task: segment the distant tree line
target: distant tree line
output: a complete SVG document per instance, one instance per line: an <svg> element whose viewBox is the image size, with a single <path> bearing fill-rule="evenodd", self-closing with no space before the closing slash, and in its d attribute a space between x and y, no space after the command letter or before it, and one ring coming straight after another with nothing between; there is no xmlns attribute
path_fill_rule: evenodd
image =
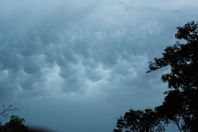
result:
<svg viewBox="0 0 198 132"><path fill-rule="evenodd" d="M154 109L136 110L131 109L118 119L117 122L116 129L114 129L114 132L162 132L166 130L167 125L171 123L176 125L180 132L198 132L198 23L194 21L188 23L181 27L177 27L178 32L174 35L178 40L176 44L171 46L166 47L163 53L161 58L154 58L154 61L149 63L149 68L148 73L160 69L164 67L169 67L171 72L162 74L161 78L163 82L168 83L169 90L165 92L165 97L163 102L160 106L156 106Z"/></svg>

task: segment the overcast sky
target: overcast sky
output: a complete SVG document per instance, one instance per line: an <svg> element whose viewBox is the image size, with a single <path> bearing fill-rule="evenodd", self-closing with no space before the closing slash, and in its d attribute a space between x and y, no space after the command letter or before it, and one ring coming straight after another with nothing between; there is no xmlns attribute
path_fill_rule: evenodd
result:
<svg viewBox="0 0 198 132"><path fill-rule="evenodd" d="M51 129L60 132L111 132L114 127L118 117L131 108L136 109L152 108L157 105L161 104L163 97L163 91L167 89L167 85L161 82L160 76L166 69L147 74L148 64L154 57L158 57L166 46L176 43L174 36L176 32L176 27L198 18L198 0L192 0L97 0L4 0L0 0L0 104L13 104L21 110L17 114L24 118L27 124Z"/></svg>

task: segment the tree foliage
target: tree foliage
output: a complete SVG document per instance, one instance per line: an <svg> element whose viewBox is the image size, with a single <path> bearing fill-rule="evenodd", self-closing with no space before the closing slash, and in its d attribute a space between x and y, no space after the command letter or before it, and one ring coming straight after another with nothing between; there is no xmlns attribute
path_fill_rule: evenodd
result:
<svg viewBox="0 0 198 132"><path fill-rule="evenodd" d="M26 126L24 124L24 119L20 118L17 116L11 116L10 121L4 124L5 125L0 125L0 132L21 132L26 129Z"/></svg>
<svg viewBox="0 0 198 132"><path fill-rule="evenodd" d="M156 70L169 65L171 72L162 75L162 80L168 83L170 90L166 92L166 96L164 101L162 105L155 109L159 112L164 114L162 115L168 119L168 120L173 122L177 125L179 130L184 132L189 131L194 131L192 132L198 131L197 124L198 126L198 102L197 104L198 96L198 24L193 21L193 22L185 24L183 27L177 27L178 31L176 37L179 41L175 45L167 47L164 51L162 58L155 58L154 61L150 63L150 71Z"/></svg>
<svg viewBox="0 0 198 132"><path fill-rule="evenodd" d="M150 126L148 129L144 129L145 126L141 124L142 114L146 111L134 111L140 115L134 118L133 113L130 117L126 118L125 117L128 112L124 114L126 115L120 118L117 123L118 132L125 131L119 127L121 123L122 128L134 128L138 127L138 132L152 132L154 127L162 124L175 123L178 128L179 132L198 132L198 102L197 104L198 96L198 25L195 21L188 23L181 27L177 27L178 31L175 35L176 39L179 39L175 45L169 46L165 49L160 58L154 58L154 61L149 64L149 72L151 72L164 67L169 67L171 72L162 74L161 78L163 82L168 83L169 90L165 92L165 96L164 101L161 105L156 107L153 111L155 114L155 118L153 118L153 115L147 115L151 118L148 119L154 119L154 122L146 124ZM125 132L134 132L137 130L130 129ZM130 123L127 122L134 122Z"/></svg>
<svg viewBox="0 0 198 132"><path fill-rule="evenodd" d="M29 127L25 125L25 121L24 119L17 116L11 116L9 121L8 122L4 124L0 124L0 132L51 132L49 131L44 129L34 128Z"/></svg>
<svg viewBox="0 0 198 132"><path fill-rule="evenodd" d="M130 131L137 132L160 132L164 130L164 125L160 120L156 114L158 114L151 109L145 109L144 111L138 110L133 110L131 109L130 111L125 113L124 117L120 117L117 122L117 129L114 129L114 132L123 132L121 131L130 132Z"/></svg>
<svg viewBox="0 0 198 132"><path fill-rule="evenodd" d="M24 119L17 116L11 116L9 121L4 124L1 124L1 121L0 124L0 132L49 132L48 130L35 128L29 127L25 125L25 121ZM18 110L17 108L11 105L7 106L3 105L3 108L1 112L0 110L0 117L8 117L9 115L8 113L13 111Z"/></svg>

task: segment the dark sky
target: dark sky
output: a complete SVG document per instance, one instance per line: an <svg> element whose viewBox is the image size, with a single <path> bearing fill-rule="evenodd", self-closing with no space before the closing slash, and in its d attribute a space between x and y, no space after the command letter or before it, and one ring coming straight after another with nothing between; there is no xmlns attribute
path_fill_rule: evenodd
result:
<svg viewBox="0 0 198 132"><path fill-rule="evenodd" d="M165 47L175 43L174 35L176 32L176 27L198 18L198 0L192 0L98 0L41 0L0 0L0 104L13 104L21 110L17 114L26 119L26 123L33 126L38 126L55 130L58 132L111 132L115 126L116 120L120 115L132 108L137 109L152 108L162 102L163 98L163 92L168 86L160 81L160 75L169 69L160 70L149 74L145 73L148 69L148 62L154 58L159 56Z"/></svg>

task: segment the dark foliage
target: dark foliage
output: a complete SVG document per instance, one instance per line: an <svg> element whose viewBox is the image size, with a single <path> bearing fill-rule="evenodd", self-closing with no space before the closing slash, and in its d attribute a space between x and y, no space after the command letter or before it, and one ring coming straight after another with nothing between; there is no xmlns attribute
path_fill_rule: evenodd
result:
<svg viewBox="0 0 198 132"><path fill-rule="evenodd" d="M129 110L131 111L125 113L124 117L120 117L117 122L117 129L114 129L114 132L123 132L121 131L129 132L133 131L134 132L160 132L164 130L164 125L159 118L158 119L157 113L150 109L147 109L143 111L137 110L138 111L133 110Z"/></svg>
<svg viewBox="0 0 198 132"><path fill-rule="evenodd" d="M10 121L2 125L1 123L0 126L0 132L49 132L49 131L44 129L32 128L25 126L24 122L26 121L24 119L17 116L11 116L10 120L8 120Z"/></svg>
<svg viewBox="0 0 198 132"><path fill-rule="evenodd" d="M163 128L165 124L171 123L175 123L178 128L180 132L198 132L198 102L197 104L198 96L198 24L194 21L186 24L182 27L177 27L178 31L175 36L179 40L176 44L172 46L168 46L164 51L161 58L155 58L153 62L150 62L149 67L149 72L154 71L163 67L169 66L171 72L162 75L162 81L167 82L170 90L165 92L165 97L164 101L161 105L156 107L152 113L153 114L147 113L145 109L145 111L133 111L125 113L125 116L118 119L117 124L117 129L113 132L123 132L121 131L130 132L148 132L157 131L156 128ZM144 118L145 112L148 117L146 121L141 119ZM122 128L130 128L127 130ZM163 129L158 130L163 131Z"/></svg>
<svg viewBox="0 0 198 132"><path fill-rule="evenodd" d="M24 124L24 119L20 118L16 116L11 116L10 121L3 125L0 125L0 132L18 132L22 131L26 129L26 126Z"/></svg>
<svg viewBox="0 0 198 132"><path fill-rule="evenodd" d="M178 31L176 35L175 35L178 40L182 40L176 44L168 47L164 50L163 57L159 58L155 58L154 62L150 63L150 72L161 68L166 66L170 66L171 72L162 75L162 80L168 83L168 85L171 90L167 91L165 99L161 106L156 107L156 111L163 115L167 120L176 124L179 130L184 132L189 131L194 132L198 131L198 102L197 104L198 96L198 24L193 21L193 22L187 24L182 27L177 27Z"/></svg>

